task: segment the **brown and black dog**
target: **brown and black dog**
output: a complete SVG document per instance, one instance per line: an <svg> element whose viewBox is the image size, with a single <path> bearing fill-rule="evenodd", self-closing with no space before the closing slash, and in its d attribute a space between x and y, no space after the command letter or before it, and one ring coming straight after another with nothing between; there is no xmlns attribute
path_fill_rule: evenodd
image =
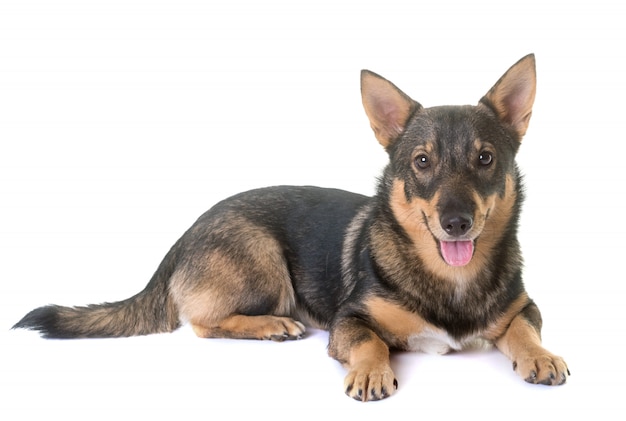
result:
<svg viewBox="0 0 626 421"><path fill-rule="evenodd" d="M220 202L208 211L175 243L144 290L125 301L80 307L45 306L32 311L13 327L38 330L47 338L119 337L172 331L187 321L198 336L282 340L303 337L306 325L330 330L329 353L349 370L343 388L350 397L364 401L381 399L393 394L398 385L389 360L390 349L413 350L440 353L461 349L480 340L492 343L512 360L514 370L527 382L551 385L565 384L569 372L564 360L541 347L541 313L525 291L522 279L522 259L516 234L523 193L515 156L528 126L535 95L535 56L529 54L509 69L476 105L424 108L391 83L368 70L360 74L363 105L376 137L390 156L374 197L318 187L271 187L242 193Z"/></svg>

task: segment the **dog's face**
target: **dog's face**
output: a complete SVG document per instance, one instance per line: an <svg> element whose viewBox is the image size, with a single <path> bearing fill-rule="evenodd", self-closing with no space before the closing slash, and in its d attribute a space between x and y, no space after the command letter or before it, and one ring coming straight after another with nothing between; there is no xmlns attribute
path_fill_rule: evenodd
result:
<svg viewBox="0 0 626 421"><path fill-rule="evenodd" d="M528 125L535 91L534 57L529 55L512 67L476 106L446 106L427 108L412 100L389 82L370 72L362 72L363 102L375 134L390 155L390 162L385 174L385 181L391 184L389 202L397 221L411 238L423 263L436 273L446 274L455 279L470 277L480 269L497 244L514 213L520 191L515 156Z"/></svg>

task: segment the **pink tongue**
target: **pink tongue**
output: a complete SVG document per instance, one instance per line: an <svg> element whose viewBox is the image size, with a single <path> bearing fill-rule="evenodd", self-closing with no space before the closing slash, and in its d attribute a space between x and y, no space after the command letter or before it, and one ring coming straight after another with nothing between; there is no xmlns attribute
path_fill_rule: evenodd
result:
<svg viewBox="0 0 626 421"><path fill-rule="evenodd" d="M441 241L441 252L444 259L450 266L463 266L469 263L473 255L473 241Z"/></svg>

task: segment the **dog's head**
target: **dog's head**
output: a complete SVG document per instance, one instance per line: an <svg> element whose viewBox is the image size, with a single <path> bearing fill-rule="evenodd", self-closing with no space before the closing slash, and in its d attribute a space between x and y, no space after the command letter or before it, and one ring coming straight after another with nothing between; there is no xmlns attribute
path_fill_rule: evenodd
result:
<svg viewBox="0 0 626 421"><path fill-rule="evenodd" d="M386 169L380 194L387 195L387 200L397 221L412 240L423 262L438 273L461 268L478 270L493 252L507 231L515 230L516 220L521 192L515 158L520 142L528 127L535 95L536 76L534 55L528 55L511 67L475 106L445 106L425 108L405 94L389 81L369 71L362 71L361 86L364 107L378 141L384 146L390 157L390 162Z"/></svg>

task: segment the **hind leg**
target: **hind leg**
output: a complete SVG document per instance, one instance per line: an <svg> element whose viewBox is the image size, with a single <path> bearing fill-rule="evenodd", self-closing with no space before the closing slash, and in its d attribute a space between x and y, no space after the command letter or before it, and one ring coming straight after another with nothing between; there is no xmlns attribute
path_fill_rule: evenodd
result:
<svg viewBox="0 0 626 421"><path fill-rule="evenodd" d="M288 317L283 317L268 315L253 316L239 315L233 315L222 320L214 326L205 326L192 322L192 326L194 331L198 337L207 338L259 339L267 340L282 341L289 339L301 339L305 332L305 328L303 324Z"/></svg>
<svg viewBox="0 0 626 421"><path fill-rule="evenodd" d="M290 318L295 309L295 294L280 242L262 227L232 215L226 224L222 224L218 230L214 227L209 235L203 239L208 246L193 248L194 254L186 257L171 278L170 292L178 307L181 318L190 322L197 336L205 338L229 338L282 340L302 337L305 331L304 325Z"/></svg>

